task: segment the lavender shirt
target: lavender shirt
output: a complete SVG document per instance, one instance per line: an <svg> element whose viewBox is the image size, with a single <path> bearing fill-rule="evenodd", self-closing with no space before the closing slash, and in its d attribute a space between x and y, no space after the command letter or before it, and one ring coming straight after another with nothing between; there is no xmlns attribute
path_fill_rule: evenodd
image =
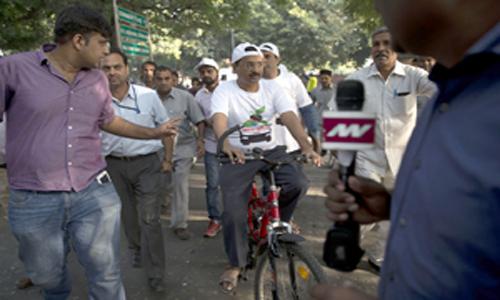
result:
<svg viewBox="0 0 500 300"><path fill-rule="evenodd" d="M5 110L8 119L7 126L6 160L8 167L9 183L11 188L16 189L43 191L80 191L88 186L95 177L106 165L101 153L101 142L99 134L99 127L112 121L114 113L111 103L112 99L106 77L101 71L93 69L80 71L72 83L68 83L49 63L44 53L53 49L54 45L43 45L43 51L21 53L0 59L0 117Z"/></svg>

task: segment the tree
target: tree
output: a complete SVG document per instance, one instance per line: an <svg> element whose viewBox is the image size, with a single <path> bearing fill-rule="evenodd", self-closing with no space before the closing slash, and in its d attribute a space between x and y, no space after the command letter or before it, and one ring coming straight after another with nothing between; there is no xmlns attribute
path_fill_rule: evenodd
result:
<svg viewBox="0 0 500 300"><path fill-rule="evenodd" d="M63 7L69 3L67 1L55 0L13 0L9 1L0 1L0 48L9 52L29 50L39 47L39 45L53 39L53 27L56 13ZM76 3L84 3L107 13L107 17L111 17L111 5L110 1L102 0L95 1L85 0L73 1Z"/></svg>
<svg viewBox="0 0 500 300"><path fill-rule="evenodd" d="M209 56L219 60L230 56L232 37L238 43L244 41L258 43L270 41L278 45L287 66L297 71L305 69L325 67L335 67L347 62L362 63L368 54L368 37L372 29L380 24L380 19L367 0L186 0L182 1L164 0L132 0L118 1L118 5L145 15L149 18L154 57L158 62L176 68L190 71L202 56ZM0 2L0 49L12 52L33 49L52 39L52 30L56 13L69 2L61 0L14 0ZM84 3L96 8L103 12L107 18L113 21L111 0L74 0L73 2Z"/></svg>

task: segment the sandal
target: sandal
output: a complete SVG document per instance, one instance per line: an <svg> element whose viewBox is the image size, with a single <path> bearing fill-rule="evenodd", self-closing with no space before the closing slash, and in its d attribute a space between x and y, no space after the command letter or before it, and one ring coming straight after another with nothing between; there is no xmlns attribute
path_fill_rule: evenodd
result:
<svg viewBox="0 0 500 300"><path fill-rule="evenodd" d="M18 289L26 289L30 287L34 286L34 285L30 278L26 277L22 277L24 278L19 279L16 285Z"/></svg>
<svg viewBox="0 0 500 300"><path fill-rule="evenodd" d="M222 274L219 280L219 284L224 293L233 293L237 286L239 278L240 278L241 268L231 266L226 268L226 269Z"/></svg>

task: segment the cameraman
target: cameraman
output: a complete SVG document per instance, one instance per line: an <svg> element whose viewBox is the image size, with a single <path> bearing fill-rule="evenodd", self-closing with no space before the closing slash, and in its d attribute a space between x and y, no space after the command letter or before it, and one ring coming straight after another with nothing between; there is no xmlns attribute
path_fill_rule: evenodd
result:
<svg viewBox="0 0 500 300"><path fill-rule="evenodd" d="M351 177L348 182L353 190L359 192L364 199L363 203L355 203L352 195L346 193L336 174L332 173L326 191L330 219L337 221L346 220L350 211L355 221L365 224L390 218L393 225L389 236L379 289L380 299L497 299L500 294L500 196L500 183L498 179L500 144L500 119L498 115L500 106L500 10L491 8L497 7L497 0L460 0L442 1L438 0L418 1L403 0L383 1L377 0L376 5L391 31L396 45L415 54L434 56L438 62L429 76L439 86L439 94L424 110L406 150L392 197L381 185L362 178ZM315 299L373 299L351 288L337 288L323 285L314 288L311 293Z"/></svg>

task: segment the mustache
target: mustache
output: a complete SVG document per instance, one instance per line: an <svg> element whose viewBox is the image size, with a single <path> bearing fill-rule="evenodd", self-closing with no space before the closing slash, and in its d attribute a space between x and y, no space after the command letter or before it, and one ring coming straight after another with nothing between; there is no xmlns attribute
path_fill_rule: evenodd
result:
<svg viewBox="0 0 500 300"><path fill-rule="evenodd" d="M250 73L250 76L261 76L261 73L257 72L254 72Z"/></svg>
<svg viewBox="0 0 500 300"><path fill-rule="evenodd" d="M203 83L206 84L211 84L215 82L215 79L214 79L210 77L203 77L202 80Z"/></svg>
<svg viewBox="0 0 500 300"><path fill-rule="evenodd" d="M381 52L377 52L375 56L375 58L378 58L382 56L388 57L389 56L389 52L385 51L379 51Z"/></svg>

